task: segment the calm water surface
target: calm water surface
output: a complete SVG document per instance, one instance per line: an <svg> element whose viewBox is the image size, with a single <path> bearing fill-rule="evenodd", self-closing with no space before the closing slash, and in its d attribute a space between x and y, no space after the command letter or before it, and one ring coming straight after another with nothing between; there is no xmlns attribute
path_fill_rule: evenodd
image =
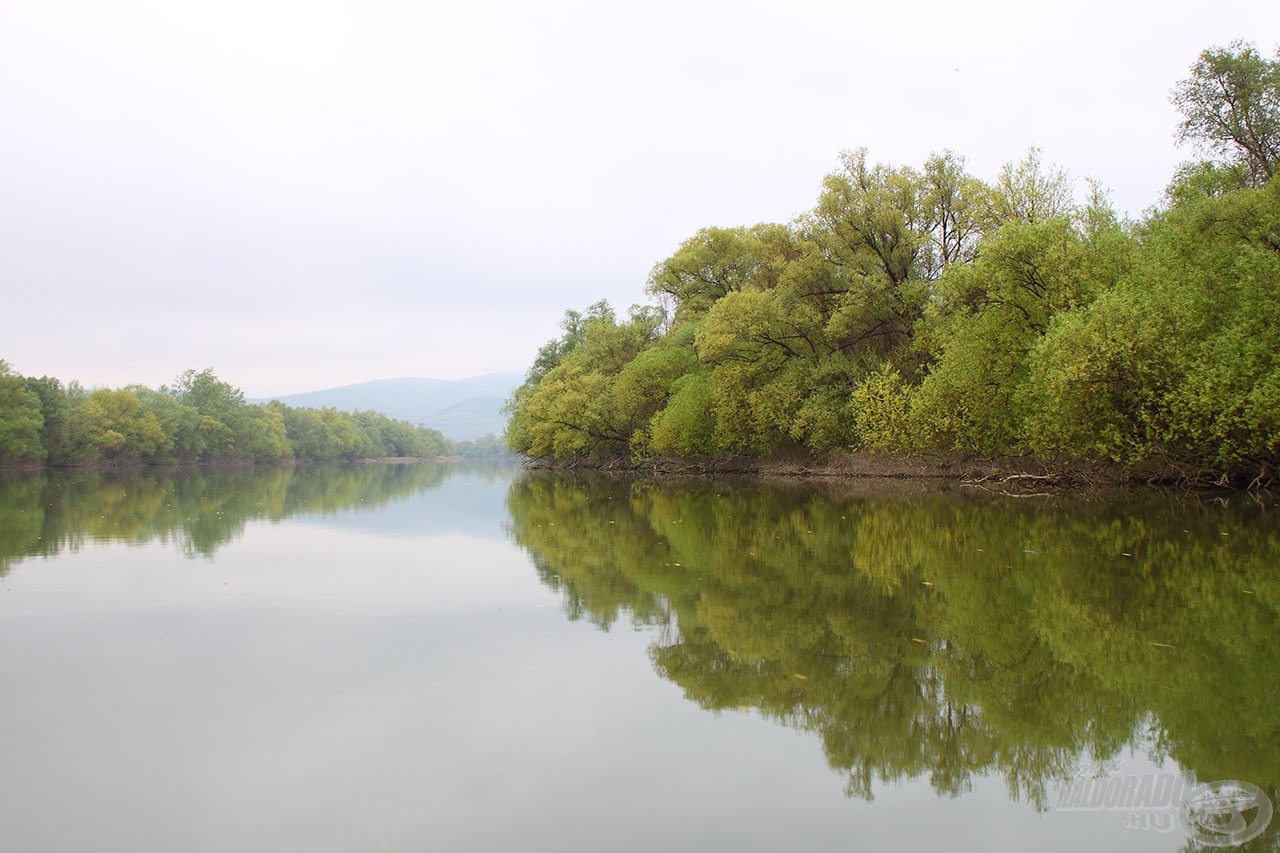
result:
<svg viewBox="0 0 1280 853"><path fill-rule="evenodd" d="M1172 796L1213 780L1245 780L1280 801L1280 572L1280 519L1268 501L1155 494L1009 499L974 488L704 481L673 483L524 473L510 468L423 464L181 473L0 475L0 848L7 850L535 850L1192 850ZM1132 781L1111 808L1088 806L1111 779ZM1280 848L1280 819L1246 847Z"/></svg>

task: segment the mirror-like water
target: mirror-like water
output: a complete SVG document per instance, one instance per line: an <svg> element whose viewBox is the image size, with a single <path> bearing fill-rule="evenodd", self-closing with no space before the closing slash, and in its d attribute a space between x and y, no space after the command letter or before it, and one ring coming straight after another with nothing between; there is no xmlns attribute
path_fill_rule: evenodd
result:
<svg viewBox="0 0 1280 853"><path fill-rule="evenodd" d="M1274 802L1280 792L1280 684L1273 657L1280 630L1280 522L1274 507L1242 495L1225 498L1147 493L1011 499L957 487L610 479L428 464L137 474L65 473L0 476L0 837L10 850L594 850L1189 849L1189 832L1250 834L1266 816L1254 806L1188 823L1181 800L1200 783L1240 779ZM1247 847L1276 849L1280 828L1270 825Z"/></svg>

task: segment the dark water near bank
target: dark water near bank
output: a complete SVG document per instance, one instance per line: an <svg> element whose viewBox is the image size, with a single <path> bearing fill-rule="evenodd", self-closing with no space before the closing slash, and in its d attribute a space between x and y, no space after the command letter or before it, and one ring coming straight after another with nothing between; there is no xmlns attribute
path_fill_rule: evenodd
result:
<svg viewBox="0 0 1280 853"><path fill-rule="evenodd" d="M1188 832L1247 834L1266 817L1253 801L1206 824L1178 818L1197 784L1240 779L1274 802L1280 794L1280 515L1268 501L1148 492L1013 499L959 487L608 479L426 464L115 475L96 472L0 475L0 848L16 850L963 850L1192 849ZM1280 847L1279 819L1244 849Z"/></svg>

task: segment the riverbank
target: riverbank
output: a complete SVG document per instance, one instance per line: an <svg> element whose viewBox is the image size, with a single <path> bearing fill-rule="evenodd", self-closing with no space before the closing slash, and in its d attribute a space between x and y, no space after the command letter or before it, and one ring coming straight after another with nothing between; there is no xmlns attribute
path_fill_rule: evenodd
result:
<svg viewBox="0 0 1280 853"><path fill-rule="evenodd" d="M1277 485L1274 476L1264 471L1249 482L1233 482L1220 472L1185 470L1166 464L1127 469L1113 464L1056 464L1030 457L984 457L960 455L937 455L906 457L864 452L834 453L821 458L763 458L741 457L696 459L664 458L636 462L628 460L528 460L525 467L542 470L588 470L668 477L688 477L734 475L786 479L911 480L951 482L1024 497L1039 491L1078 488L1129 486L1232 489L1250 491L1270 491Z"/></svg>

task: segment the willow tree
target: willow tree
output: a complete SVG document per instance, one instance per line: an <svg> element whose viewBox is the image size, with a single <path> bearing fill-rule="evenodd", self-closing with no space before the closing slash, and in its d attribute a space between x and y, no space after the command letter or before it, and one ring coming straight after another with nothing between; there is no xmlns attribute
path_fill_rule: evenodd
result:
<svg viewBox="0 0 1280 853"><path fill-rule="evenodd" d="M518 452L545 459L607 460L626 456L639 419L638 409L648 405L648 393L662 392L648 384L632 367L629 381L619 382L619 377L656 337L664 316L653 308L633 307L626 321L618 323L607 303L597 303L596 310L585 320L575 312L566 316L565 336L542 349L549 356L534 367L525 383L516 391L507 407L511 414L506 435L509 447Z"/></svg>
<svg viewBox="0 0 1280 853"><path fill-rule="evenodd" d="M1235 172L1246 185L1260 186L1272 178L1280 167L1280 48L1271 61L1261 56L1253 45L1238 40L1225 47L1212 47L1203 51L1191 69L1191 75L1179 83L1171 98L1183 117L1178 129L1178 142L1188 143L1216 158L1217 164Z"/></svg>

